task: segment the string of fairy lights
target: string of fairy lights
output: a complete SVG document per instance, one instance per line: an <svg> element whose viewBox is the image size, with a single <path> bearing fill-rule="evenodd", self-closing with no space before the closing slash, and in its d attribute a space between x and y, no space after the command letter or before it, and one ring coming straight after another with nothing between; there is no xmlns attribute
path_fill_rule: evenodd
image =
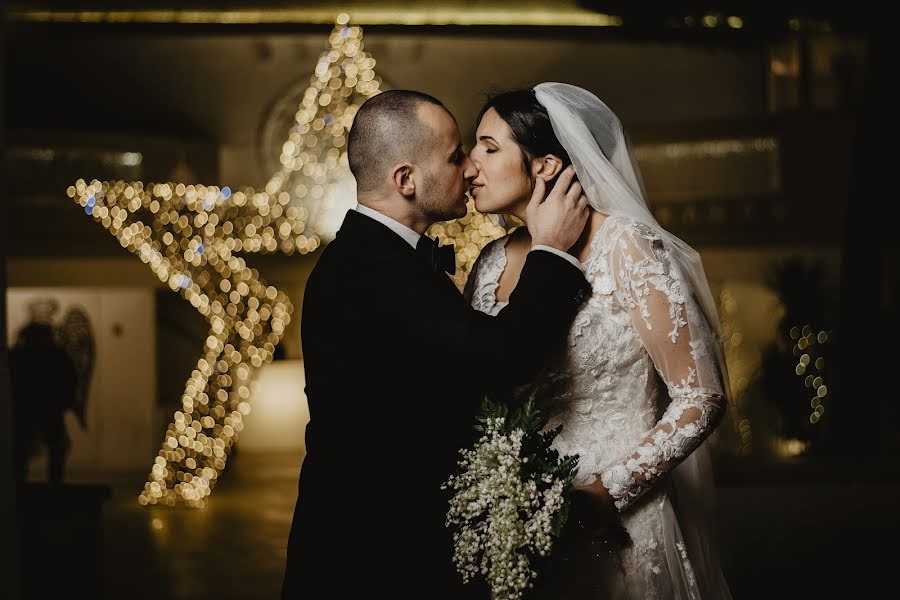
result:
<svg viewBox="0 0 900 600"><path fill-rule="evenodd" d="M824 401L828 393L828 388L823 377L825 366L824 345L833 339L833 332L823 330L816 333L811 325L793 326L789 333L793 344L792 353L799 360L794 370L798 376L804 378L804 385L812 391L813 395L810 401L811 413L809 419L811 424L816 424L823 418L825 410Z"/></svg>
<svg viewBox="0 0 900 600"><path fill-rule="evenodd" d="M342 196L352 196L353 192L346 151L347 137L356 113L365 100L381 91L381 79L374 73L375 59L364 50L361 27L350 25L348 14L342 13L337 18L335 26L329 37L329 48L320 55L295 116L295 121L281 150L280 159L281 168L271 176L265 187L267 194L287 193L295 206L309 214L308 208L313 207L311 237L316 240L316 246L322 242L321 234L325 228L324 218L334 210ZM290 244L282 249L290 252Z"/></svg>
<svg viewBox="0 0 900 600"><path fill-rule="evenodd" d="M374 74L375 60L364 50L361 28L349 25L349 15L340 14L329 37L329 47L320 56L280 155L281 169L270 178L263 191L196 184L79 180L66 191L88 214L151 269L172 291L180 293L210 323L202 354L185 385L180 406L168 428L138 501L143 505L182 503L202 509L220 476L251 409L254 372L270 360L290 321L294 306L284 292L264 282L258 271L248 266L241 254L264 253L305 254L317 250L323 243L321 223L350 177L346 154L347 135L357 110L367 98L380 92L381 80ZM433 225L429 234L456 247L458 271L454 281L461 288L482 246L508 232L497 217L477 214L471 201L468 214L459 220Z"/></svg>

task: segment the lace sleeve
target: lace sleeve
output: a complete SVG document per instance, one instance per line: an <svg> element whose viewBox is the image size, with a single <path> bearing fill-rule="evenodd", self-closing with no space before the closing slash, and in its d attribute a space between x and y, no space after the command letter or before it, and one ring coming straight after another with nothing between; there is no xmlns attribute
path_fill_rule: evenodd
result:
<svg viewBox="0 0 900 600"><path fill-rule="evenodd" d="M625 509L648 490L660 476L672 469L700 445L716 426L725 408L726 400L723 390L723 380L714 346L717 342L707 321L695 304L663 244L650 228L640 224L631 224L621 232L609 256L611 269L616 278L616 300L628 310L645 347L667 388L670 401L662 417L631 453L602 472L599 476L620 510Z"/></svg>

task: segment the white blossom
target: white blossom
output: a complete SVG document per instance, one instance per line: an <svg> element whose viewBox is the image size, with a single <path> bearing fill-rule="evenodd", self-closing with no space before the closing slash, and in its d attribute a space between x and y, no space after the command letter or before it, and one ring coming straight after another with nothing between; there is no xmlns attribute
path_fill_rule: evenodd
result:
<svg viewBox="0 0 900 600"><path fill-rule="evenodd" d="M462 449L458 475L451 476L443 487L454 491L445 523L454 530L454 563L466 582L477 576L484 577L497 600L520 600L536 575L531 563L532 557L549 555L553 542L553 519L565 502L564 490L568 482L547 473L534 474L535 479L523 479L523 466L528 460L521 455L525 433L521 428L504 434L504 418L488 421L485 433L472 449Z"/></svg>

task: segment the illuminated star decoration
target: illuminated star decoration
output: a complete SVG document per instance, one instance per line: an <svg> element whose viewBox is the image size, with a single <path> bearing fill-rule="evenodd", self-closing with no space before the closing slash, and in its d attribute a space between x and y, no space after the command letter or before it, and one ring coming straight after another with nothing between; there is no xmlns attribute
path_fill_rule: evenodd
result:
<svg viewBox="0 0 900 600"><path fill-rule="evenodd" d="M145 488L138 498L141 504L163 503L171 506L180 500L201 508L225 465L226 458L243 426L243 417L249 412L250 382L253 370L269 361L290 320L292 305L284 292L266 284L238 253L271 251L282 223L303 229L303 220L288 221L282 213L281 198L246 190L232 194L228 187L175 184L151 184L95 181L88 185L81 179L67 191L127 249L138 256L171 290L180 292L206 319L210 327L203 353L185 386L181 408L169 426Z"/></svg>
<svg viewBox="0 0 900 600"><path fill-rule="evenodd" d="M330 37L330 48L322 54L281 154L282 169L271 178L264 191L179 183L106 182L80 180L66 192L174 291L181 293L206 319L210 326L203 353L185 386L181 407L169 427L139 500L140 504L185 504L202 508L218 479L250 409L251 383L254 371L270 360L289 322L293 308L285 292L264 283L258 272L247 265L241 253L312 252L323 243L306 203L318 205L319 221L328 210L328 201L342 191L341 182L347 181L346 136L359 105L379 90L379 81L373 73L374 61L362 48L360 28L348 26L349 16L341 14Z"/></svg>
<svg viewBox="0 0 900 600"><path fill-rule="evenodd" d="M266 192L273 195L283 191L290 195L292 205L307 211L316 241L326 244L336 231L345 212L356 203L355 182L349 170L346 151L347 137L356 113L365 100L381 91L381 80L374 72L375 59L364 50L361 27L349 25L349 15L341 13L329 38L330 48L321 54L295 117L295 121L282 148L280 156L281 169L272 175L265 187ZM282 248L290 253L290 246Z"/></svg>

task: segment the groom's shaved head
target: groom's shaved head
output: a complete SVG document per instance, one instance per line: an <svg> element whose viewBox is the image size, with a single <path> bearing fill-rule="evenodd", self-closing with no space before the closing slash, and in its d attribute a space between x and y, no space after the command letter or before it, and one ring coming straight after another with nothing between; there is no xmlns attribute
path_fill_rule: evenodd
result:
<svg viewBox="0 0 900 600"><path fill-rule="evenodd" d="M389 169L398 163L413 162L431 155L433 135L428 125L419 119L418 111L422 104L428 103L443 107L442 103L434 97L420 92L405 90L390 90L371 97L359 109L349 133L347 150L350 169L356 179L358 192L368 192L377 190L387 178Z"/></svg>

